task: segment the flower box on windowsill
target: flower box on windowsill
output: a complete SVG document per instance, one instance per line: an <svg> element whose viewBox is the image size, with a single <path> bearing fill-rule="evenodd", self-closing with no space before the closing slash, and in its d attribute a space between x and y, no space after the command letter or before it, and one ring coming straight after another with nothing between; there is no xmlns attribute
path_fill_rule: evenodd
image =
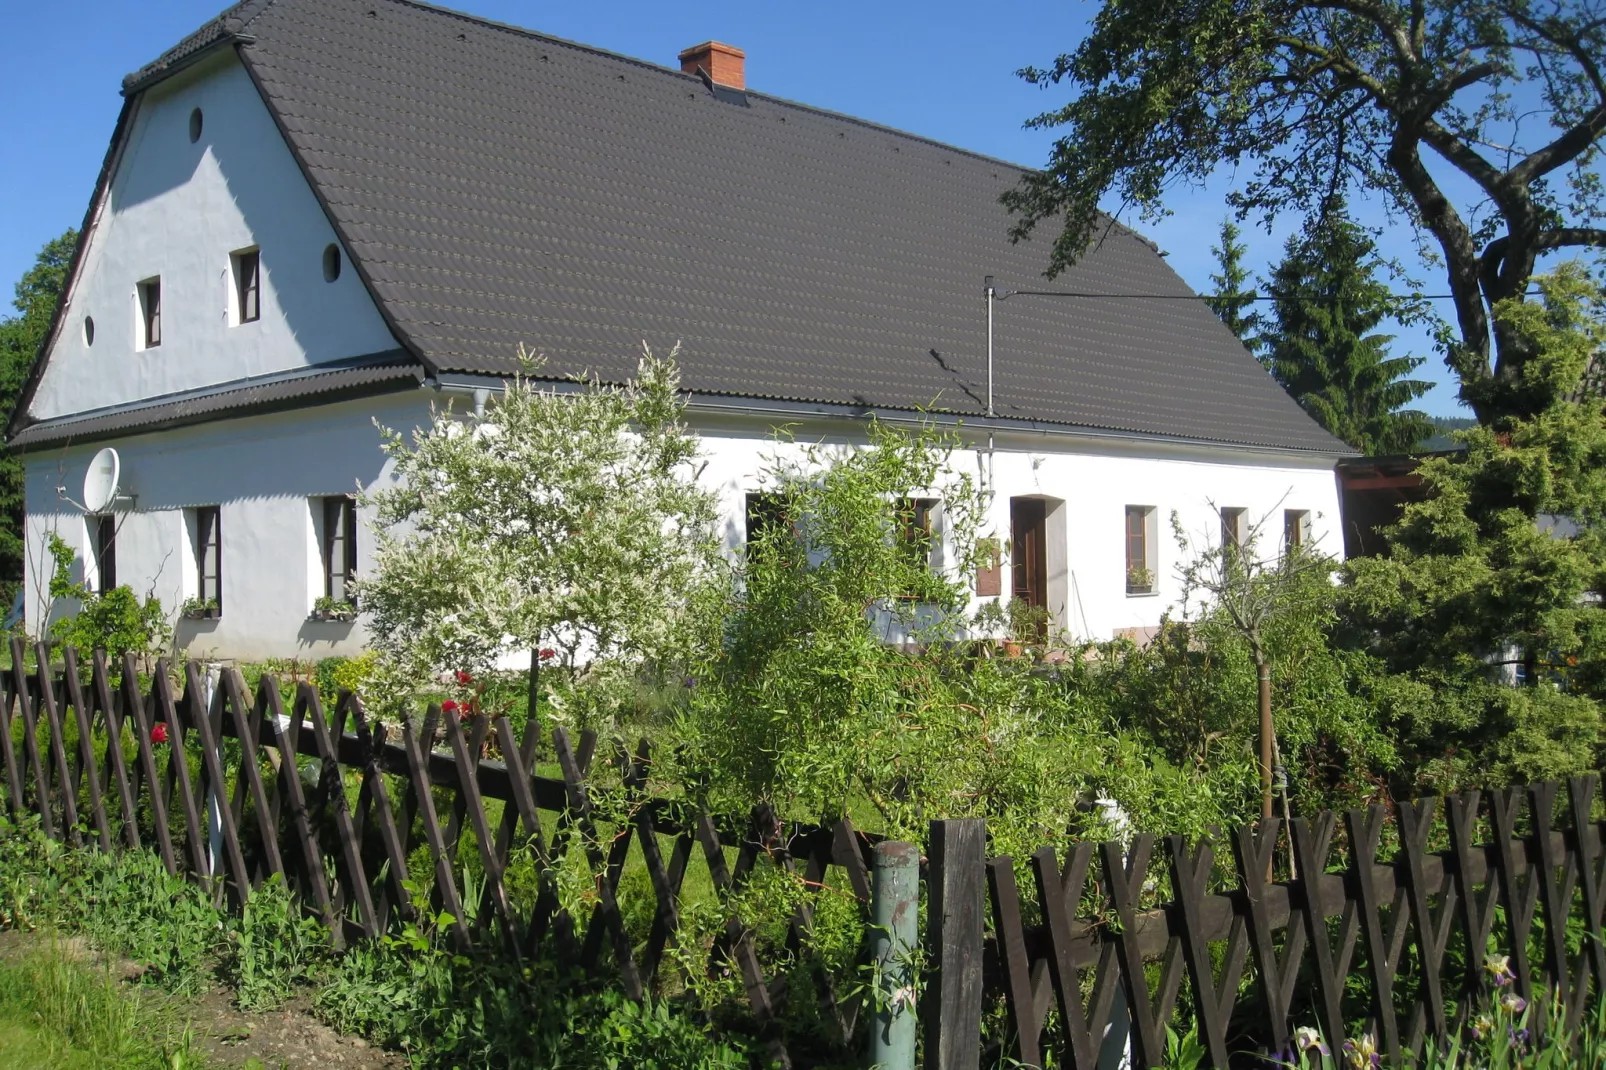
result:
<svg viewBox="0 0 1606 1070"><path fill-rule="evenodd" d="M317 599L309 615L309 620L323 622L348 623L355 620L358 610L352 600L325 596Z"/></svg>
<svg viewBox="0 0 1606 1070"><path fill-rule="evenodd" d="M220 608L215 601L209 600L204 602L197 599L188 599L181 605L179 614L182 619L199 621L206 620L216 620L220 618L221 614Z"/></svg>

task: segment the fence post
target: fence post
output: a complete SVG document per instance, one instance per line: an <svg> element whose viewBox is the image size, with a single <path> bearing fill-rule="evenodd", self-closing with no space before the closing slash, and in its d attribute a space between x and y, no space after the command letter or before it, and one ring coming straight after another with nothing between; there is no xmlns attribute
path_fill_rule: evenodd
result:
<svg viewBox="0 0 1606 1070"><path fill-rule="evenodd" d="M1105 1028L1098 1056L1098 1070L1132 1070L1135 1061L1133 1057L1131 1008L1128 1003L1125 986L1118 986L1112 1001L1109 1022ZM1128 858L1130 818L1116 800L1102 796L1094 799L1094 805L1108 825L1116 840L1121 843L1123 860Z"/></svg>
<svg viewBox="0 0 1606 1070"><path fill-rule="evenodd" d="M983 994L983 956L985 893L985 820L979 819L931 821L928 857L926 963L936 973L925 994L925 1070L975 1070L979 1067Z"/></svg>
<svg viewBox="0 0 1606 1070"><path fill-rule="evenodd" d="M913 844L885 841L876 845L873 852L872 922L874 927L873 952L879 971L876 1014L871 1028L870 1063L884 1070L914 1070L916 1027L911 959L918 947L919 850Z"/></svg>

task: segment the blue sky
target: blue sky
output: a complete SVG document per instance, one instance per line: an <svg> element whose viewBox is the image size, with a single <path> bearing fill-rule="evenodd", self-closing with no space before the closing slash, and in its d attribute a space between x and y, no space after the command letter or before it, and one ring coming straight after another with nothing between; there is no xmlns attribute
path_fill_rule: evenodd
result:
<svg viewBox="0 0 1606 1070"><path fill-rule="evenodd" d="M1022 129L1024 120L1064 98L1023 84L1012 72L1029 63L1041 64L1080 41L1095 4L1008 0L982 5L941 0L844 3L832 0L785 4L644 0L561 4L507 0L461 0L453 5L479 15L672 66L679 49L714 37L746 50L748 83L755 89L907 130L962 147L1030 165L1043 163L1052 135ZM0 289L3 300L44 241L81 222L119 107L120 77L144 64L221 10L222 0L60 0L50 3L0 2L0 40L7 41L7 60L0 72ZM1167 202L1175 214L1155 225L1128 220L1170 252L1170 263L1196 289L1209 290L1213 243L1233 176L1224 173L1203 189L1178 191ZM1441 383L1419 404L1433 415L1461 415L1452 384L1424 331L1400 330L1395 350L1429 357L1418 374ZM1437 272L1419 265L1409 231L1398 225L1384 229L1383 251L1408 261L1433 293L1445 289ZM1258 271L1278 255L1289 224L1271 234L1249 229L1251 264ZM1363 204L1362 219L1385 222Z"/></svg>

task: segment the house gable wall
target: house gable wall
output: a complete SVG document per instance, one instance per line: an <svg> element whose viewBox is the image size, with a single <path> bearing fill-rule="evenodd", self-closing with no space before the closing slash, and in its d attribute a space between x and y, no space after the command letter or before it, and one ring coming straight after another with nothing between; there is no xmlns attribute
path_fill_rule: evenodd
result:
<svg viewBox="0 0 1606 1070"><path fill-rule="evenodd" d="M323 252L338 239L247 72L231 52L145 92L130 126L124 150L102 203L27 416L42 420L393 349L398 346L343 248L338 279L325 281ZM254 246L261 248L260 319L237 325L231 253ZM161 279L162 337L158 347L140 348L142 326L137 284L154 276ZM191 112L201 109L201 137L190 140ZM95 322L92 345L85 334L86 316Z"/></svg>

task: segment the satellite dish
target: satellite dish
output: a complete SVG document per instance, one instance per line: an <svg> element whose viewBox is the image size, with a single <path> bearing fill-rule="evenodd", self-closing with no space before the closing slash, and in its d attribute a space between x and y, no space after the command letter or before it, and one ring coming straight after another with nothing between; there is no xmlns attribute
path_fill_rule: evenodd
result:
<svg viewBox="0 0 1606 1070"><path fill-rule="evenodd" d="M84 481L83 502L86 512L101 513L109 509L117 498L120 481L120 458L115 448L107 447L100 450L91 461Z"/></svg>

